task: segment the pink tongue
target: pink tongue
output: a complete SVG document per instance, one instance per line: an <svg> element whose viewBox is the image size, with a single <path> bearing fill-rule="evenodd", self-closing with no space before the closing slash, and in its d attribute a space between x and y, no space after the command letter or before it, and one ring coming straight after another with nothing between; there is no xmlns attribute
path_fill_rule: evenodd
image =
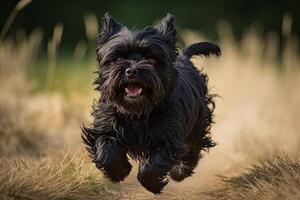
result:
<svg viewBox="0 0 300 200"><path fill-rule="evenodd" d="M127 96L137 96L141 94L142 90L142 88L137 86L129 86L125 88L125 89Z"/></svg>

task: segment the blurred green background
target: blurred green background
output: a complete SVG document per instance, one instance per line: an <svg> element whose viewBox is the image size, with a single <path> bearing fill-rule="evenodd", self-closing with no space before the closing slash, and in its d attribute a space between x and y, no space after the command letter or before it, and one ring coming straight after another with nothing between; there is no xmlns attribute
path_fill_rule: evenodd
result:
<svg viewBox="0 0 300 200"><path fill-rule="evenodd" d="M108 11L117 19L130 27L140 27L153 24L153 22L169 12L175 15L178 28L186 28L199 31L212 40L217 40L216 24L221 21L227 21L232 25L234 34L236 38L240 38L247 27L255 22L259 25L264 32L274 31L280 34L282 25L282 16L286 13L290 14L293 19L293 32L299 35L300 31L300 1L293 0L268 0L264 1L254 0L248 0L244 1L232 0L223 1L215 0L175 0L171 1L157 0L148 1L132 0L85 0L69 1L47 0L34 0L26 9L21 12L15 20L10 30L9 35L14 34L18 29L23 28L29 33L38 26L44 31L44 40L46 41L52 34L53 29L56 23L60 22L64 24L64 32L61 47L61 52L67 53L72 51L78 41L85 38L84 17L89 14L93 14L100 18L104 13ZM0 0L0 26L2 27L8 15L18 1L19 0Z"/></svg>

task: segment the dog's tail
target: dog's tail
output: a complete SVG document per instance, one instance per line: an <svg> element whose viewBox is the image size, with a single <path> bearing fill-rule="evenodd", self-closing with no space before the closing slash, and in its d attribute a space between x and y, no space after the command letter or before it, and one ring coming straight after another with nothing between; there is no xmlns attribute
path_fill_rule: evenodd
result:
<svg viewBox="0 0 300 200"><path fill-rule="evenodd" d="M196 43L189 46L183 50L183 55L186 59L190 59L193 55L203 55L207 57L211 54L213 54L217 56L220 56L221 54L221 50L219 46L215 44L208 42L198 42L200 43Z"/></svg>

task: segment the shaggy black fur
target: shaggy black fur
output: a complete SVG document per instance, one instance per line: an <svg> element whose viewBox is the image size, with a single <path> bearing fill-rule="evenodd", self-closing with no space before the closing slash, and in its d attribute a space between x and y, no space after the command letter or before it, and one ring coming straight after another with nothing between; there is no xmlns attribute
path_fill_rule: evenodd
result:
<svg viewBox="0 0 300 200"><path fill-rule="evenodd" d="M101 28L97 43L98 77L95 82L97 91L101 92L101 96L94 108L94 122L91 128L83 127L82 137L95 164L108 178L115 182L122 181L131 172L131 165L128 160L128 155L139 162L138 181L148 190L158 195L168 182L167 175L176 181L180 181L191 175L198 162L202 150L207 150L215 145L211 140L210 132L215 104L207 88L208 77L195 68L189 59L194 55L202 55L207 56L211 54L220 55L220 48L215 44L204 42L194 44L183 50L183 54L179 55L176 45L176 31L174 27L174 17L168 14L157 26L131 31L111 17L109 14L105 14L101 23Z"/></svg>

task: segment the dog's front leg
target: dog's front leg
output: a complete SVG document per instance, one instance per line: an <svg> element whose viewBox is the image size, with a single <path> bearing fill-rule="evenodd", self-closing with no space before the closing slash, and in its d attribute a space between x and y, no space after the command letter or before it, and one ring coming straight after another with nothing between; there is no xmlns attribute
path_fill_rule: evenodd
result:
<svg viewBox="0 0 300 200"><path fill-rule="evenodd" d="M98 108L93 114L95 118L92 128L83 127L82 130L83 132L82 137L88 151L93 159L93 161L96 165L96 167L102 171L106 177L108 177L111 181L116 182L122 181L130 172L132 167L128 160L127 155L127 151L118 141L116 137L116 133L113 127L114 121L114 110L103 103L100 103Z"/></svg>
<svg viewBox="0 0 300 200"><path fill-rule="evenodd" d="M159 194L162 190L164 186L168 183L167 175L173 166L179 162L179 156L181 155L185 148L183 145L181 145L167 144L164 143L160 145L159 149L153 154L146 159L140 161L138 176L139 181L146 189L155 194Z"/></svg>
<svg viewBox="0 0 300 200"><path fill-rule="evenodd" d="M126 153L126 149L119 145L115 138L113 137L104 136L100 136L96 141L95 146L95 154L94 161L96 165L97 168L101 170L104 174L106 176L112 181L114 182L118 182L124 180L125 177L129 175L130 172L132 167L128 160Z"/></svg>
<svg viewBox="0 0 300 200"><path fill-rule="evenodd" d="M108 177L111 181L116 182L122 181L130 172L132 167L128 160L127 155L126 156L127 151L124 147L120 145L116 138L116 134L112 127L112 121L113 117L105 112L98 112L95 119L93 128L89 128L83 127L82 131L83 131L82 137L86 146L87 150L89 151L90 155L93 159L93 161L96 165L96 167L102 171L106 177Z"/></svg>

